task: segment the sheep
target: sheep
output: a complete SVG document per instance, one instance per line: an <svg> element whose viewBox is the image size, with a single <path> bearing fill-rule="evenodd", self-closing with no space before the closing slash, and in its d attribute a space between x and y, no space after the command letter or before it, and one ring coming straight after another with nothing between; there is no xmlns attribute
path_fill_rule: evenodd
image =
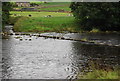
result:
<svg viewBox="0 0 120 81"><path fill-rule="evenodd" d="M29 14L29 17L33 16Z"/></svg>
<svg viewBox="0 0 120 81"><path fill-rule="evenodd" d="M46 15L48 16L43 16L46 17L53 17L50 15Z"/></svg>

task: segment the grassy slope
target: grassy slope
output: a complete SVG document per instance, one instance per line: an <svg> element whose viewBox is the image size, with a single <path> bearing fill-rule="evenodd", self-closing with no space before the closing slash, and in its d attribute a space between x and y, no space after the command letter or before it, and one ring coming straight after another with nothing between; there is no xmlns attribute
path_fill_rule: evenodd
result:
<svg viewBox="0 0 120 81"><path fill-rule="evenodd" d="M54 7L44 8L38 9L40 10L44 10L55 11L59 11L57 10L62 9L66 11L71 11L71 9L67 6L57 6L59 7Z"/></svg>
<svg viewBox="0 0 120 81"><path fill-rule="evenodd" d="M16 17L16 18L11 18L10 22L15 23L13 22L11 21L16 20L15 26L14 24L14 27L15 31L28 32L44 32L55 31L57 32L64 31L68 30L66 31L71 31L71 32L76 30L78 30L74 28L75 26L74 21L74 17L70 16L67 16L71 14L70 13L50 12L25 12L11 11L10 14L11 12L11 17ZM45 8L39 8L38 6L39 10L44 10L55 11L60 9L64 9L66 11L70 11L69 5L71 4L68 2L49 2L47 3L38 3L42 6L40 7L47 7ZM53 17L44 17L48 15L50 15ZM25 16L18 19L18 18L18 17L17 16L21 16ZM29 17L29 15L32 15L32 17ZM14 14L18 15L16 16L14 15ZM17 22L17 19L19 20Z"/></svg>
<svg viewBox="0 0 120 81"><path fill-rule="evenodd" d="M45 10L56 11L60 9L64 9L66 11L71 11L71 9L69 7L71 3L69 2L50 2L46 3L37 3L41 6L36 8L39 8L36 10ZM25 7L14 7L18 9L20 9ZM47 7L45 8L40 8L42 7ZM38 2L34 2L32 3L36 3Z"/></svg>
<svg viewBox="0 0 120 81"><path fill-rule="evenodd" d="M56 5L70 5L70 2L49 2L47 3L41 3L41 5L48 6L53 5L51 6Z"/></svg>
<svg viewBox="0 0 120 81"><path fill-rule="evenodd" d="M38 9L41 10L47 10L56 11L60 9L64 9L66 11L71 11L70 7L69 9L70 3L71 2L48 2L50 3L42 4L40 5L45 7L49 6L53 6L55 7L42 8Z"/></svg>
<svg viewBox="0 0 120 81"><path fill-rule="evenodd" d="M25 17L23 17L19 18L15 24L14 27L15 31L26 32L49 32L54 31L58 32L65 31L75 32L77 30L76 27L77 27L74 23L74 17L70 16L66 16L68 15L68 13L64 13L48 12L13 12L15 11L11 12L11 14L15 14L20 15ZM44 17L48 15L52 15L52 17ZM28 17L29 14L33 15L31 16L33 17ZM13 15L10 16L14 17Z"/></svg>
<svg viewBox="0 0 120 81"><path fill-rule="evenodd" d="M54 17L59 17L64 16L64 17L69 15L69 13L64 13L50 12L22 12L16 11L12 11L10 12L11 16L14 16L15 13L17 16L27 16L28 18L28 15L32 15L32 17L44 17L48 15L50 15Z"/></svg>

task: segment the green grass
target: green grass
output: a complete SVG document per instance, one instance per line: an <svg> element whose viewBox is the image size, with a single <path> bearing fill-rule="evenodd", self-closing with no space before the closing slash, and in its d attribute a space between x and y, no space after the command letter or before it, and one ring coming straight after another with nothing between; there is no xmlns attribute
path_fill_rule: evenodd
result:
<svg viewBox="0 0 120 81"><path fill-rule="evenodd" d="M45 4L44 3L40 5L46 7L49 7L47 8L41 8L38 10L45 10L56 11L60 9L64 9L64 11L71 11L70 7L69 9L70 3L71 2L50 2Z"/></svg>
<svg viewBox="0 0 120 81"><path fill-rule="evenodd" d="M75 23L74 24L74 20L75 20L73 16L68 16L67 17L68 13L64 13L48 12L24 12L12 11L10 12L11 16L10 22L13 23L14 23L14 29L15 31L24 32L49 32L53 31L57 32L66 31L74 32L77 31L77 27ZM15 14L21 16L21 17L16 16L12 15ZM48 15L50 15L53 17L44 17ZM33 17L28 17L29 14L33 15L31 16ZM15 19L15 23L13 22Z"/></svg>
<svg viewBox="0 0 120 81"><path fill-rule="evenodd" d="M72 3L70 2L48 2L46 3L42 3L39 5L43 6L47 6L60 5L70 5ZM36 2L35 1L35 3L36 3Z"/></svg>
<svg viewBox="0 0 120 81"><path fill-rule="evenodd" d="M98 70L94 70L93 72L89 72L85 75L81 77L78 78L82 79L118 79L118 71L112 71Z"/></svg>
<svg viewBox="0 0 120 81"><path fill-rule="evenodd" d="M71 11L71 9L67 6L56 6L58 7L54 7L42 8L38 10L45 10L54 11L58 11L59 9L63 9L65 11Z"/></svg>
<svg viewBox="0 0 120 81"><path fill-rule="evenodd" d="M73 32L77 31L77 27L75 23L74 22L74 17L61 16L57 16L55 17L22 17L17 20L14 26L14 30L18 32L18 31L21 32L54 32L52 31L57 32L68 31Z"/></svg>
<svg viewBox="0 0 120 81"><path fill-rule="evenodd" d="M88 67L84 68L84 71L83 69L84 75L79 75L78 73L78 78L81 79L119 79L120 78L119 73L119 67L117 66L113 67L108 65L103 66L105 65L100 65L98 61L89 61L89 63ZM84 72L85 70L86 69L90 71L91 72Z"/></svg>
<svg viewBox="0 0 120 81"><path fill-rule="evenodd" d="M66 11L71 11L71 9L69 7L71 3L69 2L49 2L45 3L39 2L33 2L31 3L36 3L40 5L40 7L37 7L36 11L37 10L43 10L56 11L60 9L64 9ZM15 7L13 8L20 9L25 7ZM47 7L45 8L40 8L42 7ZM30 7L28 8L32 8L34 7Z"/></svg>
<svg viewBox="0 0 120 81"><path fill-rule="evenodd" d="M71 14L72 13L68 13L54 12L38 12L22 11L24 12L16 11L11 11L10 14L11 14L10 23L13 24L14 24L14 29L15 31L24 32L49 32L53 31L55 32L68 31L73 32L77 30L76 27L76 25L74 23L74 17L70 16L67 16ZM64 9L66 11L70 11L69 5L70 7L70 2L48 2L46 3L37 3L40 4L40 7L38 7L38 10L42 10L57 11L60 9ZM50 15L53 17L45 17L49 15ZM41 7L47 7L45 8L39 8ZM30 18L29 15L32 15ZM16 8L20 8L20 7L18 7ZM24 7L21 7L21 9L22 8ZM15 15L16 13L16 17Z"/></svg>
<svg viewBox="0 0 120 81"><path fill-rule="evenodd" d="M29 12L25 11L27 12L23 11L25 12L16 11L12 11L10 12L11 16L15 17L14 16L15 13L17 16L24 16L29 17L27 16L31 14L33 18L34 17L44 17L48 15L50 15L54 17L62 17L60 16L64 17L62 16L67 16L71 13L62 13L58 12L60 13L56 12Z"/></svg>
<svg viewBox="0 0 120 81"><path fill-rule="evenodd" d="M34 3L39 5L42 6L51 6L58 5L56 6L66 5L70 5L72 3L70 2L49 2L45 3L41 2L31 2L29 3ZM22 7L13 7L16 8L24 8Z"/></svg>

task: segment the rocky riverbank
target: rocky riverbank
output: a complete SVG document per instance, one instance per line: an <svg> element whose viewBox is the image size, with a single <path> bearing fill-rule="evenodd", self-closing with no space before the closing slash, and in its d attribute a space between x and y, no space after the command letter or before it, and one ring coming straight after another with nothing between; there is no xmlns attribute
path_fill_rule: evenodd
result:
<svg viewBox="0 0 120 81"><path fill-rule="evenodd" d="M78 41L82 43L89 44L101 45L116 46L120 46L120 38L119 34L102 34L98 33L100 34L94 33L89 34L91 33L70 33L66 31L62 33L49 32L47 33L33 33L19 32L13 32L13 26L5 26L5 30L4 33L2 33L3 36L10 35L15 35L19 37L16 38L20 38L19 36L22 35L27 35L31 37L32 36L40 37L44 37L45 39L50 38L62 40L63 40Z"/></svg>

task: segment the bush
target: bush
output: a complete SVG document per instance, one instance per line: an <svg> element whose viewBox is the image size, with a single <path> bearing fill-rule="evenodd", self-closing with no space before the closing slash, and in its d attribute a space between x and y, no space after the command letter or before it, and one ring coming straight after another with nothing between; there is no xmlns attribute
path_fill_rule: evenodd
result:
<svg viewBox="0 0 120 81"><path fill-rule="evenodd" d="M22 32L21 28L20 27L24 25L20 23L24 21L24 20L28 20L30 18L26 17L21 17L23 16L16 18L17 20L14 24L14 31Z"/></svg>
<svg viewBox="0 0 120 81"><path fill-rule="evenodd" d="M100 61L101 60L89 60L88 63L88 67L84 68L83 71L84 72L86 72L82 75L78 75L78 78L83 79L119 79L119 73L120 69L119 71L119 66L116 66L114 67L110 65L101 64Z"/></svg>
<svg viewBox="0 0 120 81"><path fill-rule="evenodd" d="M9 20L9 24L10 24L14 25L17 21L18 19L22 17L23 16L11 17L10 15Z"/></svg>
<svg viewBox="0 0 120 81"><path fill-rule="evenodd" d="M73 2L70 7L75 17L78 22L78 23L83 30L89 30L89 31L93 29L93 28L98 29L104 31L108 30L109 31L120 31L120 25L119 16L120 12L119 3L115 2L108 2L94 3L96 2L89 3Z"/></svg>
<svg viewBox="0 0 120 81"><path fill-rule="evenodd" d="M95 70L91 72L89 72L85 75L79 78L82 79L118 79L118 71L111 71L99 70Z"/></svg>

